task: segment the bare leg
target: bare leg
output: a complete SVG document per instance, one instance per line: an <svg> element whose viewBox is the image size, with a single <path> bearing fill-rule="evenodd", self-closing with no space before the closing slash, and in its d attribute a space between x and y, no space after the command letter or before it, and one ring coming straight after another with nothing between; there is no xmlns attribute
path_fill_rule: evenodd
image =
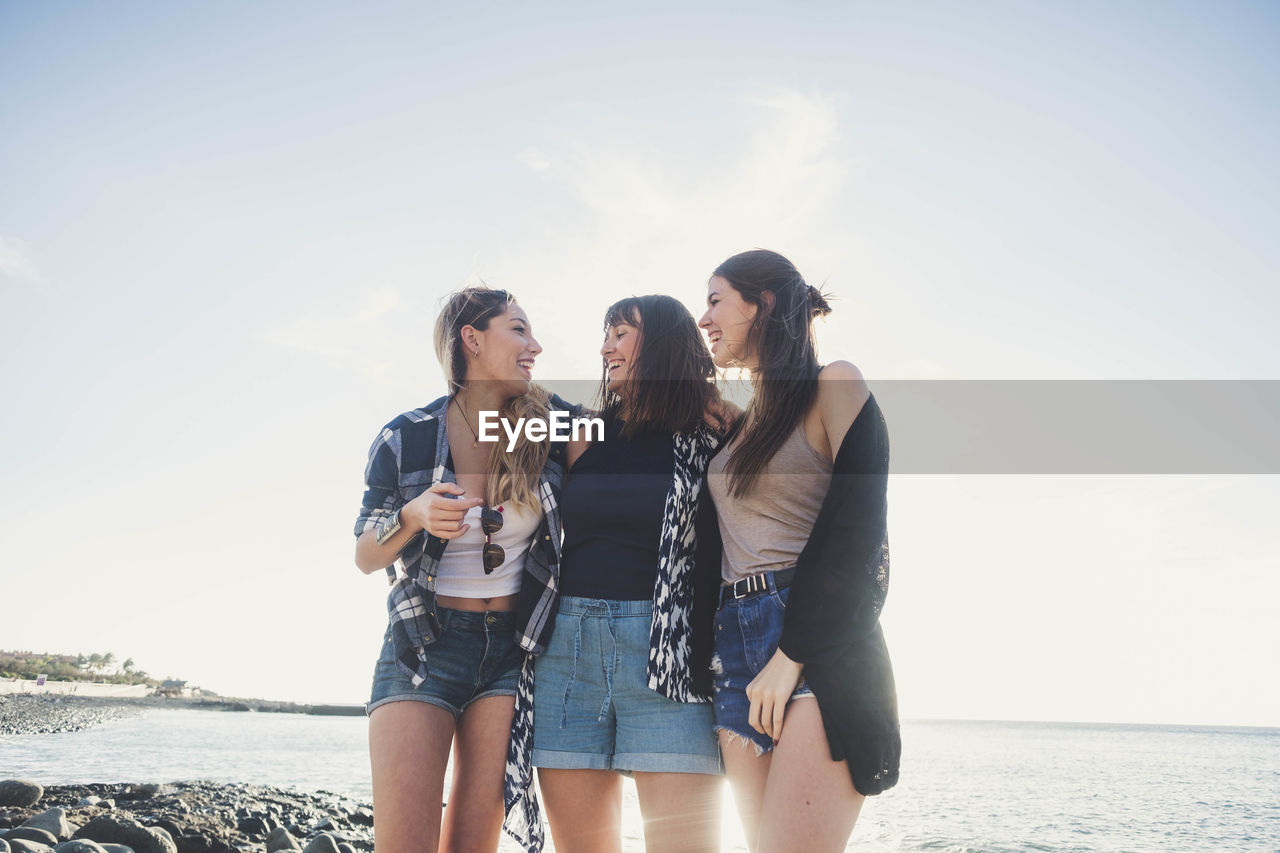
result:
<svg viewBox="0 0 1280 853"><path fill-rule="evenodd" d="M573 770L538 768L538 778L557 853L621 853L621 776L609 770Z"/></svg>
<svg viewBox="0 0 1280 853"><path fill-rule="evenodd" d="M744 833L751 851L756 851L760 825L760 817L764 802L766 786L769 777L772 753L757 755L756 745L746 738L728 733L722 730L718 735L723 758Z"/></svg>
<svg viewBox="0 0 1280 853"><path fill-rule="evenodd" d="M634 776L642 815L644 819L646 850L676 853L714 853L720 849L720 821L721 781L719 776L706 774L636 772Z"/></svg>
<svg viewBox="0 0 1280 853"><path fill-rule="evenodd" d="M374 708L369 717L369 735L373 790L375 845L379 853L435 853L439 846L444 777L455 726L452 714L442 708L419 701L397 701Z"/></svg>
<svg viewBox="0 0 1280 853"><path fill-rule="evenodd" d="M503 790L504 772L515 700L514 696L493 696L476 701L464 711L458 723L449 804L445 811L441 848L447 851L493 851L497 849L504 812Z"/></svg>
<svg viewBox="0 0 1280 853"><path fill-rule="evenodd" d="M778 851L803 850L807 853L837 853L844 850L865 798L853 788L846 762L831 761L827 738L816 699L806 698L792 701L786 711L781 737L774 751L765 791L758 840L758 853L774 853Z"/></svg>

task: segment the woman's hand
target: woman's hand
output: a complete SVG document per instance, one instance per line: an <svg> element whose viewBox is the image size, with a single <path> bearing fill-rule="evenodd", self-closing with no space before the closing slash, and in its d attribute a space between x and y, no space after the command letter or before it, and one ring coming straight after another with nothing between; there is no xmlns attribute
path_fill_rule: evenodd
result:
<svg viewBox="0 0 1280 853"><path fill-rule="evenodd" d="M801 677L803 665L792 660L778 649L765 666L747 686L745 692L750 702L748 721L752 728L778 741L781 732L786 706Z"/></svg>
<svg viewBox="0 0 1280 853"><path fill-rule="evenodd" d="M407 503L401 511L401 517L408 517L414 526L440 539L454 539L466 533L470 526L462 521L471 508L483 505L483 498L462 498L466 493L458 484L441 482Z"/></svg>

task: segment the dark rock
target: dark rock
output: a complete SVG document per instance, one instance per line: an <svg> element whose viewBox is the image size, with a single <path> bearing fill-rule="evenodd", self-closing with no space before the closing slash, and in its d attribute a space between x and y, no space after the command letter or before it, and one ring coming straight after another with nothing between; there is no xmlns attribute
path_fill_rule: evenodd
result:
<svg viewBox="0 0 1280 853"><path fill-rule="evenodd" d="M343 842L338 844L338 848L341 853L356 853L356 849L347 843Z"/></svg>
<svg viewBox="0 0 1280 853"><path fill-rule="evenodd" d="M366 826L373 826L373 815L372 810L367 807L361 806L352 811L350 817L350 821L354 824Z"/></svg>
<svg viewBox="0 0 1280 853"><path fill-rule="evenodd" d="M15 840L26 840L52 847L56 846L59 842L58 838L50 831L30 826L22 825L8 831L5 835L5 840L11 843Z"/></svg>
<svg viewBox="0 0 1280 853"><path fill-rule="evenodd" d="M311 832L321 832L333 830L337 828L332 819L327 817L314 824L311 828Z"/></svg>
<svg viewBox="0 0 1280 853"><path fill-rule="evenodd" d="M214 848L213 844L209 838L203 835L197 833L175 836L175 842L178 848L179 853L210 853Z"/></svg>
<svg viewBox="0 0 1280 853"><path fill-rule="evenodd" d="M337 841L329 833L321 833L313 838L303 849L303 853L340 853Z"/></svg>
<svg viewBox="0 0 1280 853"><path fill-rule="evenodd" d="M11 853L10 849L7 843L0 837L0 853Z"/></svg>
<svg viewBox="0 0 1280 853"><path fill-rule="evenodd" d="M104 853L103 848L95 842L89 840L81 839L63 842L55 847L55 853Z"/></svg>
<svg viewBox="0 0 1280 853"><path fill-rule="evenodd" d="M25 821L22 826L42 829L50 833L59 841L67 841L75 831L66 819L66 811L62 808L56 807L47 810Z"/></svg>
<svg viewBox="0 0 1280 853"><path fill-rule="evenodd" d="M104 843L99 845L106 853L136 853L132 848L122 844L110 843Z"/></svg>
<svg viewBox="0 0 1280 853"><path fill-rule="evenodd" d="M148 827L158 827L168 833L170 837L176 840L178 837L188 833L188 829L167 818L160 818L145 822Z"/></svg>
<svg viewBox="0 0 1280 853"><path fill-rule="evenodd" d="M112 815L100 815L92 820L76 833L74 838L86 838L100 843L104 842L124 844L132 848L137 853L177 853L177 848L170 834L160 827L146 827L132 818Z"/></svg>
<svg viewBox="0 0 1280 853"><path fill-rule="evenodd" d="M273 853L278 850L301 850L300 846L295 838L286 827L280 827L271 831L266 841L266 847L267 853Z"/></svg>
<svg viewBox="0 0 1280 853"><path fill-rule="evenodd" d="M0 781L0 806L7 806L28 807L33 806L43 797L43 787L37 783L26 780L12 780Z"/></svg>
<svg viewBox="0 0 1280 853"><path fill-rule="evenodd" d="M78 806L91 806L100 804L104 801L99 797L95 795L88 795L90 796L83 797L75 804Z"/></svg>
<svg viewBox="0 0 1280 853"><path fill-rule="evenodd" d="M237 822L237 827L239 831L253 838L258 838L267 836L271 829L266 820L260 817L245 817Z"/></svg>

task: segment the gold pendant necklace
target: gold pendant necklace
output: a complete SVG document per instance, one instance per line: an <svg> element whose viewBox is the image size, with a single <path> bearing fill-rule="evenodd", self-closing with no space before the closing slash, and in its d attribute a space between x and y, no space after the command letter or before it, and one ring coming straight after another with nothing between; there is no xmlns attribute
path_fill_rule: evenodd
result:
<svg viewBox="0 0 1280 853"><path fill-rule="evenodd" d="M452 399L455 405L462 416L468 428L473 436L473 447L478 449L479 445L478 435L476 431L470 423L465 411L459 402L456 395Z"/></svg>

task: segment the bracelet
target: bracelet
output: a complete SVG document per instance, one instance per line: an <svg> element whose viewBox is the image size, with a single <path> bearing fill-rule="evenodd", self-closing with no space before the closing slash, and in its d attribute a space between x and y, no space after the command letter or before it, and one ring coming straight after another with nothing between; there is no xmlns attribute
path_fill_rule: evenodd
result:
<svg viewBox="0 0 1280 853"><path fill-rule="evenodd" d="M401 529L400 509L396 509L393 513L382 522L377 529L375 536L375 541L379 546L383 545Z"/></svg>

